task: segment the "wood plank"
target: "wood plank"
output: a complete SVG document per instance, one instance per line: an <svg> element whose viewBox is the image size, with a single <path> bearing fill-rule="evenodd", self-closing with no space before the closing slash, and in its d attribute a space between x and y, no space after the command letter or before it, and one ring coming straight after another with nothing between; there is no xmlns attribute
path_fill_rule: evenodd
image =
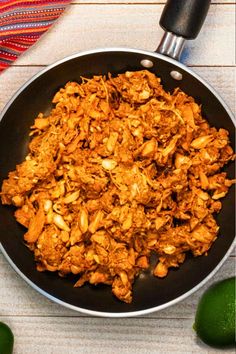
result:
<svg viewBox="0 0 236 354"><path fill-rule="evenodd" d="M83 316L82 314L81 314L58 305L52 302L38 293L17 275L0 253L0 315L5 316ZM230 257L212 279L201 289L188 298L177 304L160 312L156 312L145 316L151 318L192 318L196 308L200 295L214 282L234 275L235 261L235 257Z"/></svg>
<svg viewBox="0 0 236 354"><path fill-rule="evenodd" d="M232 67L228 68L224 67L193 67L192 70L194 71L207 81L217 92L224 100L235 114L236 112L235 100L236 96L235 97L236 74L236 67Z"/></svg>
<svg viewBox="0 0 236 354"><path fill-rule="evenodd" d="M171 353L180 354L187 353L214 354L221 353L222 351L210 348L202 343L196 336L192 328L193 318L184 320L174 319L170 321L165 319L142 319L144 318L122 319L86 318L50 318L20 317L8 318L0 317L0 319L6 322L12 329L15 335L15 353L34 354L75 354L130 354ZM232 354L236 352L232 349L227 351L227 354Z"/></svg>
<svg viewBox="0 0 236 354"><path fill-rule="evenodd" d="M74 0L73 3L74 4L118 4L142 4L164 4L167 2L164 0ZM235 3L235 1L229 0L212 0L211 3L212 4L230 4Z"/></svg>
<svg viewBox="0 0 236 354"><path fill-rule="evenodd" d="M42 64L48 64L73 53L84 50L101 47L122 46L140 48L148 50L155 50L162 36L163 32L158 26L158 21L164 5L117 5L87 5L75 4L67 9L62 17L58 20L56 25L51 28L46 35L24 54L21 57L17 62L18 65ZM188 64L203 65L233 65L235 61L234 9L234 5L219 5L211 6L205 25L197 40L188 42L185 54L185 60Z"/></svg>
<svg viewBox="0 0 236 354"><path fill-rule="evenodd" d="M39 66L35 67L16 67L12 66L3 72L0 76L0 93L1 91L0 100L0 111L2 110L5 105L8 101L18 89L20 89L23 84L39 71L43 68Z"/></svg>
<svg viewBox="0 0 236 354"><path fill-rule="evenodd" d="M222 96L222 97L233 111L235 111L235 97L234 93L235 85L235 80L236 68L230 67L194 67L193 70L197 72L201 76L209 82ZM2 110L4 106L14 93L29 79L35 74L43 68L41 67L15 67L13 66L1 74L0 79L0 90L1 94L0 101L0 110Z"/></svg>

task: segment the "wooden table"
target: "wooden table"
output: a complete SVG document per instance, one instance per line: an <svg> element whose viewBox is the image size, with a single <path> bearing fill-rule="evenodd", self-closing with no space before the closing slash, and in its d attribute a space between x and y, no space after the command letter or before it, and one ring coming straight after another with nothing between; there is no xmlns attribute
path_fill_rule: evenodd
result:
<svg viewBox="0 0 236 354"><path fill-rule="evenodd" d="M79 353L110 354L185 353L220 353L221 351L205 346L196 339L192 326L198 300L203 291L214 281L234 275L235 255L231 255L220 270L206 286L187 299L178 304L160 312L153 313L144 317L124 319L95 318L74 312L51 302L39 294L23 281L11 268L0 253L0 320L9 324L15 335L15 354L70 354ZM53 28L9 69L0 76L0 110L16 90L34 74L47 65L63 57L79 51L97 47L123 46L155 50L163 32L157 25L165 1L144 0L75 0ZM231 108L235 111L235 2L228 0L214 0L212 4L204 27L197 40L189 42L185 51L185 62L217 89ZM230 350L226 353L235 353Z"/></svg>

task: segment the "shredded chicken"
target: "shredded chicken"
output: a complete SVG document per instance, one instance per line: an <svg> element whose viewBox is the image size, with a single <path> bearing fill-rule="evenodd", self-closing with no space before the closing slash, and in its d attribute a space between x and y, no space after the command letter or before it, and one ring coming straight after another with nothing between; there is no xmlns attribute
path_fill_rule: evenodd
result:
<svg viewBox="0 0 236 354"><path fill-rule="evenodd" d="M95 285L101 283L111 285L113 294L121 300L128 303L132 302L132 284L141 271L148 268L151 251L156 254L158 261L152 273L158 277L165 277L171 267L177 267L184 262L187 251L195 256L206 255L216 238L219 228L214 218L221 208L220 199L226 195L229 188L235 181L227 179L227 174L220 169L236 156L229 144L228 131L211 127L201 113L201 107L190 97L178 88L171 94L164 91L159 78L147 70L135 72L127 72L116 77L95 76L91 79L82 78L82 83L69 82L57 92L53 99L54 108L47 117L40 113L32 126L29 152L24 161L15 168L3 182L1 196L2 204L13 204L17 209L15 213L16 220L28 229L24 236L26 244L34 253L38 271L56 271L61 277L73 272L78 278L75 288L87 282Z"/></svg>

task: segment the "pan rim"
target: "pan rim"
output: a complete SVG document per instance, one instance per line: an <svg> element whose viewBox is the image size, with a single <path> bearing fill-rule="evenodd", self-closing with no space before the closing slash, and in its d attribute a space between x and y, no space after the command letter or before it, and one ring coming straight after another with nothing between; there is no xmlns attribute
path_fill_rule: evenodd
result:
<svg viewBox="0 0 236 354"><path fill-rule="evenodd" d="M72 305L57 298L51 295L42 289L29 279L14 263L1 243L0 244L0 249L5 258L11 266L20 276L26 282L36 291L50 300L69 309L89 315L100 317L119 318L140 316L162 310L179 302L190 296L208 282L222 266L232 251L235 245L235 239L234 239L227 252L215 268L197 285L182 295L164 304L143 310L128 312L107 312L91 310ZM189 73L204 85L217 99L226 111L235 127L236 127L236 120L233 113L226 103L213 87L205 80L185 65L171 58L165 56L161 54L149 51L132 48L120 47L111 47L107 48L100 48L79 52L66 57L57 61L41 70L23 84L9 100L3 109L0 115L0 128L2 119L11 105L24 89L39 77L53 68L67 61L83 56L107 52L125 52L150 56L166 61L180 68L184 71Z"/></svg>

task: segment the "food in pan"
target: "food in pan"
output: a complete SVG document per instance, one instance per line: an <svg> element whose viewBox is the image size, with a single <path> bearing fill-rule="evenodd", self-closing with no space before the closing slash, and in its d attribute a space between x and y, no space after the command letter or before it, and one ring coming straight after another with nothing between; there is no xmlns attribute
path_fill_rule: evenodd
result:
<svg viewBox="0 0 236 354"><path fill-rule="evenodd" d="M170 268L177 267L184 262L187 251L195 256L206 255L216 238L219 230L214 215L222 209L220 199L224 197L234 181L228 179L222 167L235 157L229 144L228 131L211 127L202 115L200 105L177 87L172 94L165 91L159 78L147 70L122 73L116 77L95 76L91 79L81 78L81 83L69 82L55 94L53 101L54 107L47 116L40 113L34 122L30 135L29 152L24 161L15 168L3 182L1 196L3 204L12 204L16 207L15 216L18 222L28 229L24 236L27 246L33 251L38 270L56 272L62 277L72 273L78 276L75 287L79 287L88 282L92 284L104 283L112 286L112 292L119 299L127 303L132 302L132 284L142 270L149 269L151 252L157 255L157 263L153 271L154 276L162 278L166 276Z"/></svg>

